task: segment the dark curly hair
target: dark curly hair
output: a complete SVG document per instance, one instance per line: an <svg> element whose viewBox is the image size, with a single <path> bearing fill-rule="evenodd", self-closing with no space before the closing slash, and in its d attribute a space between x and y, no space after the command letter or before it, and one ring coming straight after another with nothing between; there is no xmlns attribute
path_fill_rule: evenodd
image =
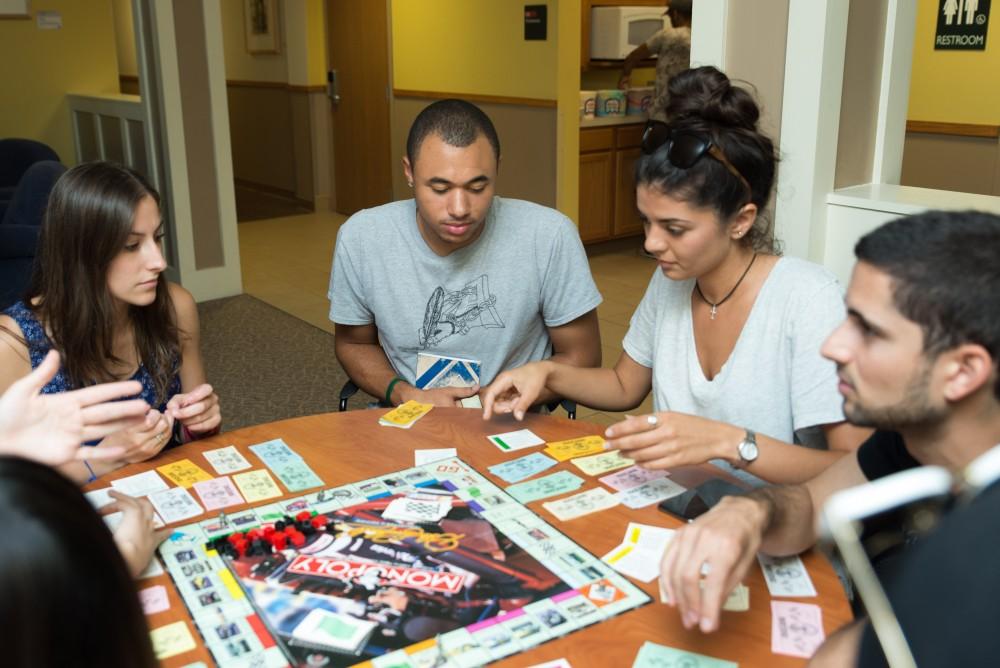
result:
<svg viewBox="0 0 1000 668"><path fill-rule="evenodd" d="M750 185L749 199L761 213L769 201L774 181L778 159L773 141L758 130L760 110L751 93L733 84L726 75L714 67L706 66L684 71L673 77L668 84L669 102L665 111L669 123L673 128L707 134ZM719 161L706 156L687 169L676 167L668 160L665 146L652 153L642 155L636 164L635 176L636 184L652 186L664 193L699 208L709 208L715 211L722 221L729 221L748 201L746 186ZM770 225L759 212L758 219L742 241L760 252L778 252Z"/></svg>

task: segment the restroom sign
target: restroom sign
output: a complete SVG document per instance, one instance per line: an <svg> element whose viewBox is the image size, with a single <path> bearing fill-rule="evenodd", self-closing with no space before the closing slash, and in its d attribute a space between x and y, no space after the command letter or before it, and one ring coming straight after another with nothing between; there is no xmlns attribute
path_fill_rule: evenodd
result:
<svg viewBox="0 0 1000 668"><path fill-rule="evenodd" d="M990 0L939 0L939 5L934 50L985 50L989 18Z"/></svg>

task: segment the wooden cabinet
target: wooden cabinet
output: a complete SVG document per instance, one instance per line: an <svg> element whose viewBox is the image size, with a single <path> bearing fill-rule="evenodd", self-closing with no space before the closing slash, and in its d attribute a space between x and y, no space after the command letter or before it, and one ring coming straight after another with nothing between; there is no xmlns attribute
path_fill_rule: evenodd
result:
<svg viewBox="0 0 1000 668"><path fill-rule="evenodd" d="M639 146L643 125L627 125L595 128L582 128L580 136L579 197L579 230L582 241L588 243L641 234L642 226L635 205L634 165L641 154Z"/></svg>

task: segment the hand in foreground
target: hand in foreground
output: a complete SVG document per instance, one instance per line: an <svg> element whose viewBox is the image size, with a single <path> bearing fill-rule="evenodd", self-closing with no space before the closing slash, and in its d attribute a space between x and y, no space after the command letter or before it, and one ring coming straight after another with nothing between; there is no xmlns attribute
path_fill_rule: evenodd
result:
<svg viewBox="0 0 1000 668"><path fill-rule="evenodd" d="M717 631L720 611L727 596L744 577L750 565L754 561L762 540L764 519L761 507L749 498L735 496L723 498L717 506L691 523L679 529L668 545L661 563L661 587L667 594L672 606L677 607L686 630L697 626L703 632ZM702 582L703 564L708 564L707 574Z"/></svg>
<svg viewBox="0 0 1000 668"><path fill-rule="evenodd" d="M171 530L165 528L157 532L154 527L154 509L146 498L135 498L111 489L108 493L115 501L102 508L102 513L107 514L121 511L123 515L122 520L113 533L113 538L128 566L133 577L137 577L148 565L156 548L169 534Z"/></svg>
<svg viewBox="0 0 1000 668"><path fill-rule="evenodd" d="M439 407L461 407L461 400L478 394L480 387L477 385L472 387L447 387L424 390L420 390L411 386L402 387L399 395L403 403L409 400L413 400L423 403L429 403Z"/></svg>
<svg viewBox="0 0 1000 668"><path fill-rule="evenodd" d="M545 389L549 368L545 362L534 362L499 374L486 389L482 397L484 410L483 419L489 419L495 414L513 414L516 419L520 421Z"/></svg>
<svg viewBox="0 0 1000 668"><path fill-rule="evenodd" d="M126 463L135 463L147 460L157 455L170 440L174 421L173 417L168 414L162 414L154 409L149 409L143 422L137 426L116 432L105 438L95 448L99 450L111 449L121 454L118 461Z"/></svg>
<svg viewBox="0 0 1000 668"><path fill-rule="evenodd" d="M52 350L40 365L28 375L12 384L0 400L0 452L24 457L49 465L60 465L73 460L112 459L123 455L123 449L80 447L83 442L94 440L141 422L149 406L143 400L111 401L119 397L135 395L142 391L140 383L131 381L102 384L78 390L53 394L41 394L42 389L59 370L59 353Z"/></svg>
<svg viewBox="0 0 1000 668"><path fill-rule="evenodd" d="M737 454L737 447L745 433L738 427L696 416L672 412L661 412L651 415L630 417L623 421L609 427L606 431L607 449L620 449L623 455L633 459L645 469L669 469L679 466L700 464L716 458L732 462Z"/></svg>
<svg viewBox="0 0 1000 668"><path fill-rule="evenodd" d="M218 429L221 423L221 413L219 400L211 385L205 383L195 388L190 392L174 395L167 404L165 413L170 415L172 419L179 420L192 434L199 435L212 433Z"/></svg>

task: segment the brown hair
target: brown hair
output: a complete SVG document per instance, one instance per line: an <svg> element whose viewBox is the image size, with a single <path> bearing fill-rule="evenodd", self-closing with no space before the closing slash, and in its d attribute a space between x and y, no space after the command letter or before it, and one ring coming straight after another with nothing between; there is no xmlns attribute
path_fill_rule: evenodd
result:
<svg viewBox="0 0 1000 668"><path fill-rule="evenodd" d="M123 362L114 355L114 302L107 285L107 274L110 263L125 247L139 203L146 197L152 197L159 207L160 200L157 192L141 175L127 168L107 162L92 162L77 166L65 173L54 186L43 221L31 280L25 303L45 326L53 345L60 353L67 378L76 387L114 379L113 365ZM128 317L133 328L135 346L140 360L154 381L158 403L166 402L168 387L177 370L180 348L176 317L165 277L160 273L153 303L146 306L128 306Z"/></svg>

